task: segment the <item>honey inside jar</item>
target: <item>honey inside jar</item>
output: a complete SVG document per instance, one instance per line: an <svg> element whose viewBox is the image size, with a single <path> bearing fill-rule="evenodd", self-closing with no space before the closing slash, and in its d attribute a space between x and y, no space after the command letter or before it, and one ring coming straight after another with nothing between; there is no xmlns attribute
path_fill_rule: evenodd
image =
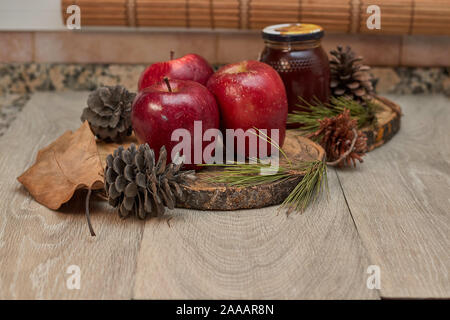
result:
<svg viewBox="0 0 450 320"><path fill-rule="evenodd" d="M324 34L323 28L317 25L296 23L297 24L282 24L269 26L263 29L262 34L265 43L265 47L260 57L260 61L264 62L272 66L280 75L285 85L289 107L289 112L296 110L305 110L297 106L300 102L300 97L311 103L315 97L323 102L327 102L329 98L330 92L329 86L330 82L330 71L328 58L326 53L321 46L321 40Z"/></svg>

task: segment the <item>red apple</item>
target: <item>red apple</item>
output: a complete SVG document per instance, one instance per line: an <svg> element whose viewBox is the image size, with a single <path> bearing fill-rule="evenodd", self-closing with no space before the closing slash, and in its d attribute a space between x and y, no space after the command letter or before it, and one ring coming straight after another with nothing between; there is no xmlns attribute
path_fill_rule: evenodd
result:
<svg viewBox="0 0 450 320"><path fill-rule="evenodd" d="M227 65L218 70L209 80L206 87L214 94L218 103L221 116L221 129L242 129L245 131L252 128L266 129L269 134L271 129L279 129L279 145L282 146L285 136L286 124L288 109L287 98L284 85L278 73L271 67L264 63L256 61L243 61L243 62ZM245 152L245 157L249 156L248 144L246 145ZM270 156L270 145L268 145L267 152Z"/></svg>
<svg viewBox="0 0 450 320"><path fill-rule="evenodd" d="M138 84L138 90L140 91L145 88L162 81L164 77L168 77L169 79L188 80L195 81L203 85L206 85L207 81L213 73L213 70L207 61L202 57L196 54L189 54L177 59L172 59L168 61L155 63L146 68L141 75ZM171 54L171 59L173 55Z"/></svg>
<svg viewBox="0 0 450 320"><path fill-rule="evenodd" d="M166 80L158 83L139 92L133 103L131 117L134 131L139 143L148 143L155 153L158 159L160 147L165 146L167 151L169 160L173 160L171 156L172 150L180 141L172 141L172 133L177 129L186 129L191 137L190 146L190 156L185 163L192 163L184 166L188 169L196 169L195 164L204 163L202 154L205 147L212 142L203 142L203 134L207 129L219 129L219 111L214 96L202 85L196 82L187 80ZM201 132L194 132L194 121L201 121ZM188 154L179 153L187 158ZM214 143L218 137L211 139ZM200 151L200 158L197 156Z"/></svg>

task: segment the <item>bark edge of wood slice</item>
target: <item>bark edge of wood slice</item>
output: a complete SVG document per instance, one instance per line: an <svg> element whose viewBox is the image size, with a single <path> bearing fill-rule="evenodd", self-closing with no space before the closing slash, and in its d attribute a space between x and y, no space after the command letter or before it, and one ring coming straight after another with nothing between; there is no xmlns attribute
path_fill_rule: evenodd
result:
<svg viewBox="0 0 450 320"><path fill-rule="evenodd" d="M177 203L177 207L202 210L211 210L228 211L232 210L261 208L282 203L289 194L304 176L300 175L292 179L254 186L242 187L227 186L223 184L210 182L212 177L222 169L214 167L208 167L197 173L197 180L188 186L182 187L187 200L182 203ZM283 149L291 161L302 161L323 160L325 156L325 151L321 146L291 130L287 130ZM281 164L284 161L280 159Z"/></svg>
<svg viewBox="0 0 450 320"><path fill-rule="evenodd" d="M367 135L367 140L368 152L376 148L381 146L387 142L400 130L400 126L401 122L400 120L402 113L400 106L392 101L386 98L377 95L375 98L375 102L380 106L380 110L376 114L378 124L375 128L371 127L362 128L362 131Z"/></svg>

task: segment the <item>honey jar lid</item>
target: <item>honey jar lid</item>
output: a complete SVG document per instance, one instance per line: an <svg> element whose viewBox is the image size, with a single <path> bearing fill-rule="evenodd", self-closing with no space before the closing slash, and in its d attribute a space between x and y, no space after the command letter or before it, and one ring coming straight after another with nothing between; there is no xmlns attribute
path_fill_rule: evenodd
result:
<svg viewBox="0 0 450 320"><path fill-rule="evenodd" d="M262 37L267 40L279 42L292 42L296 41L317 40L322 38L324 34L324 30L321 26L313 24L293 23L287 24L281 24L273 25L266 27L262 30Z"/></svg>

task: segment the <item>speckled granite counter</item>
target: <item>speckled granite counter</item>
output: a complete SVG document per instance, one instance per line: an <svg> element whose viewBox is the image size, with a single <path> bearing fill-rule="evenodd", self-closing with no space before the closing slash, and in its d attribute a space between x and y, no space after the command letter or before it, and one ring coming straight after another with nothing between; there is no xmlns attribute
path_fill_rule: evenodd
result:
<svg viewBox="0 0 450 320"><path fill-rule="evenodd" d="M0 95L7 92L14 93L27 93L37 91L86 90L94 90L99 86L120 84L126 87L130 90L136 90L139 76L146 66L142 65L91 64L71 64L39 63L26 63L22 64L0 64Z"/></svg>
<svg viewBox="0 0 450 320"><path fill-rule="evenodd" d="M139 75L147 65L141 64L72 64L50 63L26 63L8 64L2 63L0 67L0 136L29 99L30 94L37 91L93 90L100 86L120 84L132 91L136 91ZM376 91L381 94L420 94L443 93L450 97L450 67L442 68L409 68L405 67L391 68L383 68L377 67L372 69L372 73L375 78Z"/></svg>
<svg viewBox="0 0 450 320"><path fill-rule="evenodd" d="M0 95L0 136L3 135L11 123L16 117L17 115L22 109L30 98L30 94L24 93L26 94L14 94L8 93L6 94Z"/></svg>
<svg viewBox="0 0 450 320"><path fill-rule="evenodd" d="M83 90L92 90L102 85L109 85L122 84L130 90L136 90L138 77L146 65L140 64L133 65L121 64L69 64L47 63L24 63L22 64L0 64L0 94L11 93L26 93L38 91ZM404 67L392 68L381 68L377 67L372 69L372 73L377 80L377 92L382 93L406 94L429 93L445 93L450 95L450 67L442 68L408 68Z"/></svg>

